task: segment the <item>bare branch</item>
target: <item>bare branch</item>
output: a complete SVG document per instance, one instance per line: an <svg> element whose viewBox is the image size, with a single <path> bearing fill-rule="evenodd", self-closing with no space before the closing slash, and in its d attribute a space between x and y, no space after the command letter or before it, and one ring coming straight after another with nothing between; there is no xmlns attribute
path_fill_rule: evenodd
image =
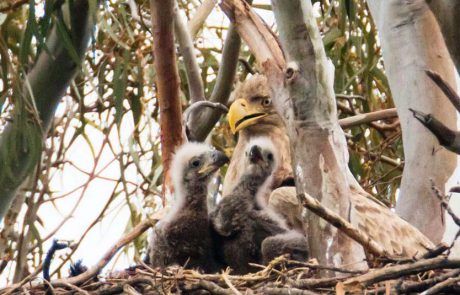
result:
<svg viewBox="0 0 460 295"><path fill-rule="evenodd" d="M350 223L331 210L321 205L321 203L307 194L303 193L298 196L302 202L303 206L310 210L319 216L327 221L352 239L360 244L368 251L378 257L389 257L389 256L385 249L373 240L365 233L359 229L355 227Z"/></svg>
<svg viewBox="0 0 460 295"><path fill-rule="evenodd" d="M455 89L452 88L439 74L435 72L430 70L426 70L425 72L436 84L443 92L454 106L457 110L459 113L460 111L460 98Z"/></svg>
<svg viewBox="0 0 460 295"><path fill-rule="evenodd" d="M191 36L192 36L193 39L195 37L207 18L214 8L216 4L216 0L205 0L197 10L194 15L190 20L187 25Z"/></svg>
<svg viewBox="0 0 460 295"><path fill-rule="evenodd" d="M96 265L90 268L85 272L77 276L64 279L59 279L51 281L51 284L55 287L61 286L65 286L65 284L70 284L77 285L88 280L89 280L98 274L121 248L130 243L137 238L148 229L153 226L154 226L158 219L146 219L137 225L128 233L117 241L103 256L96 264Z"/></svg>
<svg viewBox="0 0 460 295"><path fill-rule="evenodd" d="M362 114L357 114L357 115L338 120L340 125L344 129L353 127L362 124L373 122L375 121L388 119L397 117L398 116L396 108L392 108L392 109L381 110L373 112Z"/></svg>
<svg viewBox="0 0 460 295"><path fill-rule="evenodd" d="M391 266L375 270L366 274L346 280L343 284L347 290L362 289L373 284L383 281L399 278L403 276L419 273L420 272L438 269L451 269L460 267L460 259L450 259L442 256L434 258L422 260L408 264Z"/></svg>
<svg viewBox="0 0 460 295"><path fill-rule="evenodd" d="M189 32L184 21L183 17L180 12L176 3L175 7L174 22L174 30L177 41L179 45L179 52L183 58L188 82L188 87L190 94L190 99L192 103L205 99L203 84L200 73L201 73L195 54L195 49Z"/></svg>
<svg viewBox="0 0 460 295"><path fill-rule="evenodd" d="M228 30L223 49L222 57L214 88L211 94L210 101L223 104L227 104L229 98L231 93L234 78L235 78L240 48L241 44L241 40L234 25L232 23ZM198 120L200 124L191 125L189 129L191 139L199 141L203 141L215 125L219 120L222 113L217 109L212 109L201 113Z"/></svg>

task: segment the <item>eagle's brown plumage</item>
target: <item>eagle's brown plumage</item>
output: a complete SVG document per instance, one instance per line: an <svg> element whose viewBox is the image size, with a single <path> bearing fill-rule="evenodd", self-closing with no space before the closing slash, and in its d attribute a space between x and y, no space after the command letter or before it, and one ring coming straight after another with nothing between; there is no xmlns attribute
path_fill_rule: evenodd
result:
<svg viewBox="0 0 460 295"><path fill-rule="evenodd" d="M280 160L280 164L275 172L271 189L267 192L269 196L269 205L273 206L276 211L287 218L290 225L298 229L302 228L301 206L296 197L296 191L294 187L285 187L277 188L287 179L292 179L292 172L289 139L285 128L281 119L272 106L270 99L270 92L266 77L260 75L256 75L240 85L235 91L235 100L229 111L228 117L230 126L233 132L239 132L239 138L224 181L224 193L230 191L244 170L243 160L245 147L253 136L265 136L270 137L276 146L277 156ZM402 219L387 207L375 200L358 186L357 183L352 183L352 194L350 198L352 205L350 221L355 226L364 231L373 239L382 245L389 254L410 257L425 252L427 248L433 248L433 244L430 240L414 227Z"/></svg>
<svg viewBox="0 0 460 295"><path fill-rule="evenodd" d="M231 161L224 180L223 187L223 195L229 195L238 181L244 168L244 153L251 138L262 136L270 138L279 154L279 165L273 176L270 188L274 189L278 187L283 183L292 179L292 171L290 154L289 149L289 139L284 124L272 106L270 96L270 89L268 88L266 76L261 75L256 75L238 86L234 93L234 101L229 112L229 116L236 116L243 123L235 122L231 122L231 127L233 132L239 132L238 142L234 150L234 155ZM240 118L246 116L253 116L258 114L260 115L255 117L246 119ZM258 123L250 125L252 123Z"/></svg>

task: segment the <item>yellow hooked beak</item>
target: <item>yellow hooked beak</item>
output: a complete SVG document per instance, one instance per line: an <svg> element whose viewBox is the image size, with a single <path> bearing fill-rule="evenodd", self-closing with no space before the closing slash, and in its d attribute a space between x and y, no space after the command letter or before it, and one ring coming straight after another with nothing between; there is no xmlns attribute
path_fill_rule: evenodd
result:
<svg viewBox="0 0 460 295"><path fill-rule="evenodd" d="M240 130L245 128L256 123L260 119L269 115L269 114L260 109L256 106L252 105L243 99L239 99L234 101L230 107L228 114L228 120L232 133L234 134Z"/></svg>

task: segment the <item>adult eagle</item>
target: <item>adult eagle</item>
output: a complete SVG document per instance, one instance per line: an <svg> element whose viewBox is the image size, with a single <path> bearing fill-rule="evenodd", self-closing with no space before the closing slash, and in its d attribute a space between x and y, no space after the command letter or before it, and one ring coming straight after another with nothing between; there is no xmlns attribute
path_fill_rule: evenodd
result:
<svg viewBox="0 0 460 295"><path fill-rule="evenodd" d="M257 136L263 136L270 137L275 145L280 163L274 174L273 180L266 193L269 204L279 213L284 216L292 227L300 229L304 226L302 219L302 207L296 197L295 187L287 187L282 185L294 179L291 165L290 146L286 130L281 118L275 111L271 101L269 85L265 76L261 75L255 75L237 87L234 94L234 101L229 109L228 120L231 130L235 133L239 132L239 137L223 185L223 195L231 191L244 171L244 153L251 138ZM390 255L397 256L411 257L425 252L429 248L434 248L433 243L417 229L402 219L387 207L373 198L363 190L353 191L350 199L352 204L349 221L358 228L364 231L373 239L379 243Z"/></svg>

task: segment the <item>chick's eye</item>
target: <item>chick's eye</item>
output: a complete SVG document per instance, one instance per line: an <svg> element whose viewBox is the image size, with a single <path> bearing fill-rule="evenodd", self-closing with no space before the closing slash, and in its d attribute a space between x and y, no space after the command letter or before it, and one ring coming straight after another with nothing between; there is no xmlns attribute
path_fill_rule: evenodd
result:
<svg viewBox="0 0 460 295"><path fill-rule="evenodd" d="M263 98L262 105L265 106L270 106L271 104L271 99L269 98L265 98L264 100Z"/></svg>
<svg viewBox="0 0 460 295"><path fill-rule="evenodd" d="M201 161L197 159L196 159L191 162L191 166L195 168L199 167L201 165Z"/></svg>

